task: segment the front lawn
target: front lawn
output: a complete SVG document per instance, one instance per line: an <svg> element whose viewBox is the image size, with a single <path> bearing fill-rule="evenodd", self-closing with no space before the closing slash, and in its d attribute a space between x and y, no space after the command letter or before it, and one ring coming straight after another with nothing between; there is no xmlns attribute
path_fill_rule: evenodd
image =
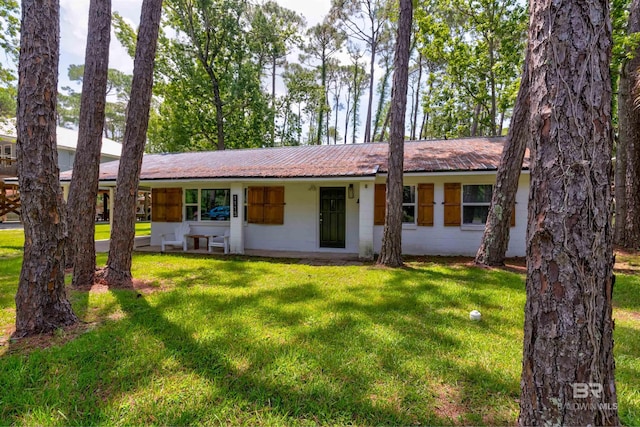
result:
<svg viewBox="0 0 640 427"><path fill-rule="evenodd" d="M293 261L150 254L137 253L134 258L134 276L140 280L137 291L110 291L97 288L90 292L69 291L74 309L85 324L71 331L60 331L47 340L11 343L0 346L0 425L135 425L151 423L165 425L207 424L258 425L388 425L515 424L517 420L525 295L523 274L441 262L412 262L403 270L382 269L370 265L318 266ZM635 274L620 275L615 287L616 355L620 411L624 424L640 425L640 279ZM13 321L13 301L21 259L15 245L7 245L0 233L0 325L6 332ZM482 311L482 322L471 322L467 316L473 308Z"/></svg>

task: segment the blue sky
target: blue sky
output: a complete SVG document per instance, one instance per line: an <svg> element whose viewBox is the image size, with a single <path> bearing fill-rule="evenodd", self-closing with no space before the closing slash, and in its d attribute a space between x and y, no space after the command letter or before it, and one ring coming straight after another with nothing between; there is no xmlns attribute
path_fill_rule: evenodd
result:
<svg viewBox="0 0 640 427"><path fill-rule="evenodd" d="M60 0L61 12L61 45L59 87L70 85L67 75L68 66L72 64L83 64L84 60L87 29L89 0ZM323 19L329 11L330 5L330 0L275 0L281 5L304 15L309 26L314 25ZM112 37L110 53L110 67L131 74L133 70L133 62L112 33ZM134 26L138 25L142 0L112 0L112 10L118 12Z"/></svg>

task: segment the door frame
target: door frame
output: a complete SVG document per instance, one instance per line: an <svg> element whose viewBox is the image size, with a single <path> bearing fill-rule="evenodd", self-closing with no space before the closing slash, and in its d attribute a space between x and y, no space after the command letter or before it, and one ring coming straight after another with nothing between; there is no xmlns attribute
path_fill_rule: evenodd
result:
<svg viewBox="0 0 640 427"><path fill-rule="evenodd" d="M347 191L345 186L327 186L325 187L319 187L318 196L318 212L317 210L318 218L318 247L322 249L346 249L347 237L347 210L348 212L347 203ZM323 190L341 191L344 198L343 227L344 232L341 246L331 245L323 245L322 218L322 200Z"/></svg>

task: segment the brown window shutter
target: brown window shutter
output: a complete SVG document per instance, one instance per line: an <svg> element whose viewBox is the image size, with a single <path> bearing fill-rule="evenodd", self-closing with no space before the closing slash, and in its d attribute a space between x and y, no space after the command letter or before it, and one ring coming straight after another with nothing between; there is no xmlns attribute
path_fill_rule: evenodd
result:
<svg viewBox="0 0 640 427"><path fill-rule="evenodd" d="M152 188L152 222L166 222L166 189L162 188Z"/></svg>
<svg viewBox="0 0 640 427"><path fill-rule="evenodd" d="M417 226L434 226L434 221L433 217L434 209L434 183L422 183L418 185L418 213Z"/></svg>
<svg viewBox="0 0 640 427"><path fill-rule="evenodd" d="M374 225L384 225L385 218L386 200L386 184L375 184L374 201Z"/></svg>
<svg viewBox="0 0 640 427"><path fill-rule="evenodd" d="M167 188L166 191L166 214L165 218L166 222L182 222L183 217L182 212L182 188Z"/></svg>
<svg viewBox="0 0 640 427"><path fill-rule="evenodd" d="M461 183L444 183L444 226L461 226Z"/></svg>
<svg viewBox="0 0 640 427"><path fill-rule="evenodd" d="M182 188L154 188L152 191L152 221L157 222L182 222Z"/></svg>
<svg viewBox="0 0 640 427"><path fill-rule="evenodd" d="M284 186L273 187L265 187L264 221L265 224L284 224Z"/></svg>
<svg viewBox="0 0 640 427"><path fill-rule="evenodd" d="M250 223L255 223L260 224L264 222L265 187L248 187L248 192L247 196L248 198L247 221Z"/></svg>
<svg viewBox="0 0 640 427"><path fill-rule="evenodd" d="M516 223L516 208L515 204L514 204L511 215L510 224L511 227L515 227Z"/></svg>

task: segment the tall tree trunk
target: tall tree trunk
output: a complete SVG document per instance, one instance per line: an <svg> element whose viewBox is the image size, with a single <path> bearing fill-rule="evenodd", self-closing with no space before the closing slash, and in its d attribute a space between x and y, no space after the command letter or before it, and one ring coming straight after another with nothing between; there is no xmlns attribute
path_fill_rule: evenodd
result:
<svg viewBox="0 0 640 427"><path fill-rule="evenodd" d="M220 152L225 149L224 126L224 121L223 104L220 91L219 81L211 69L210 75L212 82L213 89L214 95L214 100L216 115L217 144L217 148Z"/></svg>
<svg viewBox="0 0 640 427"><path fill-rule="evenodd" d="M509 241L510 221L514 205L525 152L529 135L529 89L530 81L528 67L529 53L524 64L520 86L508 135L503 149L501 161L497 171L496 182L493 192L491 204L480 247L476 253L475 263L485 265L503 265Z"/></svg>
<svg viewBox="0 0 640 427"><path fill-rule="evenodd" d="M389 77L390 77L391 70L388 65L384 73L381 81L379 85L380 89L380 94L376 111L373 133L370 139L374 140L378 134L378 131L381 125L382 115L384 109L384 105L386 101L386 95Z"/></svg>
<svg viewBox="0 0 640 427"><path fill-rule="evenodd" d="M74 268L72 285L76 287L93 285L96 266L95 257L95 239L94 235L100 158L102 142L102 133L105 114L111 20L111 0L92 0L90 3L87 41L80 111L78 140L67 206L67 215L68 225L67 264L71 263Z"/></svg>
<svg viewBox="0 0 640 427"><path fill-rule="evenodd" d="M339 101L341 89L340 91L337 87L336 89L335 104L335 108L334 129L334 145L337 145L338 131L339 119L338 115L339 111Z"/></svg>
<svg viewBox="0 0 640 427"><path fill-rule="evenodd" d="M350 118L350 95L351 94L347 93L347 102L345 114L345 118L344 137L344 144L347 144L347 137Z"/></svg>
<svg viewBox="0 0 640 427"><path fill-rule="evenodd" d="M390 138L388 156L388 170L386 192L386 202L385 221L381 251L378 260L378 264L394 267L403 266L401 241L402 231L403 171L405 123L408 83L408 72L413 9L412 0L400 0L399 5L400 9L394 65L395 70L394 74L391 104L391 115Z"/></svg>
<svg viewBox="0 0 640 427"><path fill-rule="evenodd" d="M373 40L370 46L371 50L370 67L369 95L368 103L367 114L365 125L364 143L371 142L372 138L371 131L372 108L374 84L375 60L377 47L377 43Z"/></svg>
<svg viewBox="0 0 640 427"><path fill-rule="evenodd" d="M390 105L385 116L385 120L382 127L379 141L381 142L384 141L385 136L387 128L389 127L389 123L391 114L391 109L392 104L390 104Z"/></svg>
<svg viewBox="0 0 640 427"><path fill-rule="evenodd" d="M277 59L275 55L272 58L271 82L272 86L271 97L271 105L272 111L274 115L273 120L271 124L271 147L275 146L276 113L276 79L277 63Z"/></svg>
<svg viewBox="0 0 640 427"><path fill-rule="evenodd" d="M523 426L542 425L619 425L614 375L612 306L613 266L611 212L611 154L612 150L610 61L612 43L608 1L602 0L556 2L552 0L531 1L530 52L530 86L531 176L529 210L524 344L519 424Z"/></svg>
<svg viewBox="0 0 640 427"><path fill-rule="evenodd" d="M110 286L131 287L131 273L132 255L135 233L137 191L148 125L153 79L154 61L157 44L162 5L162 0L143 0L135 58L131 94L123 145L123 152L120 160L114 206L110 248L107 265L102 275Z"/></svg>
<svg viewBox="0 0 640 427"><path fill-rule="evenodd" d="M411 139L416 141L416 135L418 116L418 112L420 104L420 93L422 73L422 53L419 53L418 60L418 75L416 88L414 101L413 116L411 134Z"/></svg>
<svg viewBox="0 0 640 427"><path fill-rule="evenodd" d="M640 94L640 48L636 48L632 58L625 63L620 80L619 92L620 96L620 119L619 134L620 146L626 149L622 159L625 167L625 180L624 189L626 196L623 200L622 206L625 210L624 230L621 234L620 242L623 247L631 249L640 249L640 109L637 104ZM629 35L640 32L640 1L633 0L631 4L628 26Z"/></svg>
<svg viewBox="0 0 640 427"><path fill-rule="evenodd" d="M59 183L59 174L56 141L56 113L59 47L59 5L58 1L23 0L21 7L22 12L17 111L17 165L22 207L21 211L25 237L24 254L16 298L16 329L13 337L19 337L51 331L78 321L66 296L64 280L64 203Z"/></svg>
<svg viewBox="0 0 640 427"><path fill-rule="evenodd" d="M325 100L325 106L326 110L325 125L324 123L325 129L325 136L327 145L331 144L330 143L329 125L331 117L331 109L329 103L329 98L328 89L324 96Z"/></svg>
<svg viewBox="0 0 640 427"><path fill-rule="evenodd" d="M322 134L323 118L326 101L326 80L327 58L323 49L321 64L321 99L319 103L318 122L317 135L317 139L316 144L321 146L322 142Z"/></svg>
<svg viewBox="0 0 640 427"><path fill-rule="evenodd" d="M420 132L420 139L426 139L427 135L426 134L426 128L428 124L429 119L429 115L428 111L424 111L423 119ZM429 83L429 96L431 96L431 93L433 89L433 81L432 79Z"/></svg>
<svg viewBox="0 0 640 427"><path fill-rule="evenodd" d="M497 136L496 127L497 110L496 103L496 79L494 69L495 64L494 53L494 42L492 37L489 41L489 71L491 94L491 131L490 136Z"/></svg>
<svg viewBox="0 0 640 427"><path fill-rule="evenodd" d="M470 136L473 137L477 136L478 131L477 133L479 123L479 119L481 111L481 106L479 102L475 105L472 122L471 132Z"/></svg>
<svg viewBox="0 0 640 427"><path fill-rule="evenodd" d="M298 145L302 145L302 127L301 104L302 103L298 102L298 123L297 127L298 139Z"/></svg>
<svg viewBox="0 0 640 427"><path fill-rule="evenodd" d="M354 73L353 88L354 86L353 95L353 108L352 125L353 123L352 130L352 144L355 144L356 140L357 125L358 111L358 104L360 91L358 81L358 63L356 60L354 67Z"/></svg>

